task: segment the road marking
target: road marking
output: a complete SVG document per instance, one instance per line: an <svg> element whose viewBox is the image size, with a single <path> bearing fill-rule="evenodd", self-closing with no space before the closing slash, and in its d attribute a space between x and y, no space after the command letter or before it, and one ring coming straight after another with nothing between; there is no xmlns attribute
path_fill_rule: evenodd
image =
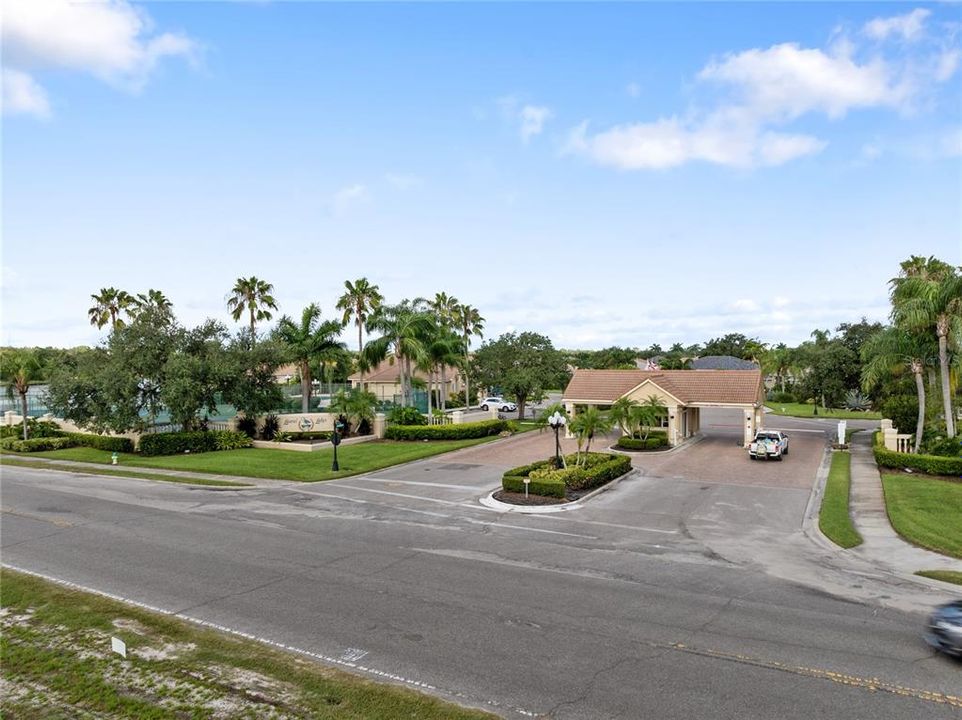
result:
<svg viewBox="0 0 962 720"><path fill-rule="evenodd" d="M403 485L425 486L430 487L452 489L467 491L472 491L476 489L472 486L415 481L410 481L368 476L361 476L363 477L350 478L353 482L358 480L389 483L395 483Z"/></svg>
<svg viewBox="0 0 962 720"><path fill-rule="evenodd" d="M587 539L599 539L595 536L550 530L539 528L533 528L522 526L518 526L495 522L489 522L467 518L462 518L468 523L486 526L500 527L510 529L549 534L576 537Z"/></svg>
<svg viewBox="0 0 962 720"><path fill-rule="evenodd" d="M357 648L348 648L340 657L340 661L351 663L358 661L368 654L367 651Z"/></svg>
<svg viewBox="0 0 962 720"><path fill-rule="evenodd" d="M667 647L681 652L774 670L812 678L825 680L869 691L880 691L962 709L962 697L934 691L906 687L875 678L865 678L829 670L804 666L794 666L775 661L734 653L690 647L681 643L671 643Z"/></svg>
<svg viewBox="0 0 962 720"><path fill-rule="evenodd" d="M678 534L679 531L674 529L660 529L599 521L586 520L573 516L563 516L546 514L533 516L540 518L564 521L577 524L586 524L645 532L664 534Z"/></svg>
<svg viewBox="0 0 962 720"><path fill-rule="evenodd" d="M395 492L383 490L378 490L371 488L364 488L341 484L336 487L364 492L387 495L441 504L451 506L457 506L463 504L459 501L453 501Z"/></svg>

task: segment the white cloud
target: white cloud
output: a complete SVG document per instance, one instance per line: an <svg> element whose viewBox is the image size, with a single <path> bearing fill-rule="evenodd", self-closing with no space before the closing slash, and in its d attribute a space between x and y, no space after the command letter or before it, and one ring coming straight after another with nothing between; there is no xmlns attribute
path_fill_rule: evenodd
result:
<svg viewBox="0 0 962 720"><path fill-rule="evenodd" d="M400 190L408 190L423 185L423 179L416 175L399 173L385 173L384 177L385 181L393 187Z"/></svg>
<svg viewBox="0 0 962 720"><path fill-rule="evenodd" d="M334 215L341 215L359 205L366 203L370 198L367 188L364 184L356 183L344 187L335 192L330 199L330 209Z"/></svg>
<svg viewBox="0 0 962 720"><path fill-rule="evenodd" d="M932 12L922 8L918 8L906 14L885 18L875 18L864 25L863 32L868 36L877 40L884 40L891 36L898 36L907 41L913 41L919 39L923 34L925 21Z"/></svg>
<svg viewBox="0 0 962 720"><path fill-rule="evenodd" d="M5 63L8 69L33 72L49 68L58 68L88 73L114 86L132 92L141 90L159 61L164 57L179 56L194 60L198 45L184 34L167 32L156 34L150 16L141 8L135 8L124 0L108 0L104 2L73 2L69 0L8 0L4 6L2 33ZM41 88L33 81L35 97Z"/></svg>
<svg viewBox="0 0 962 720"><path fill-rule="evenodd" d="M3 68L2 73L2 111L6 114L28 114L44 119L50 117L50 107L47 95L43 88L27 73L10 68Z"/></svg>
<svg viewBox="0 0 962 720"><path fill-rule="evenodd" d="M552 117L552 113L550 109L544 106L525 105L520 112L520 119L521 123L520 132L522 141L527 142L533 137L541 133L545 122Z"/></svg>
<svg viewBox="0 0 962 720"><path fill-rule="evenodd" d="M710 60L696 76L696 91L719 96L713 105L695 100L689 113L612 126L590 134L586 122L572 129L562 152L581 154L599 164L630 170L671 168L696 160L732 167L775 166L822 151L828 142L813 135L786 131L782 127L813 113L838 121L853 110L885 108L909 114L926 105L927 94L954 75L962 59L962 53L957 48L947 49L941 38L933 38L913 53L887 58L875 51L862 58L858 46L838 30L825 49L801 47L798 43L786 43L729 54ZM915 23L921 26L926 14L909 14L885 32L903 32L916 38Z"/></svg>

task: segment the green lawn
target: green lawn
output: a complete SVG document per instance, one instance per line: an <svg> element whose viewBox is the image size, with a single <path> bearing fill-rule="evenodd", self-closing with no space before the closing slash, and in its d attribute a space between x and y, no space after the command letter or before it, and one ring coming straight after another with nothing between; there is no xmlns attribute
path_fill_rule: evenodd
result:
<svg viewBox="0 0 962 720"><path fill-rule="evenodd" d="M203 478L190 478L172 475L103 468L87 468L59 463L40 463L34 462L9 455L1 455L0 460L0 466L13 466L69 472L81 474L92 474L121 477L127 477L185 484L226 487L251 487L251 484Z"/></svg>
<svg viewBox="0 0 962 720"><path fill-rule="evenodd" d="M796 403L778 403L766 401L764 405L776 415L796 417L815 417L814 412L816 406L812 404ZM881 416L880 412L869 411L863 412L840 409L825 409L818 406L818 417L838 420L846 419L879 420Z"/></svg>
<svg viewBox="0 0 962 720"><path fill-rule="evenodd" d="M849 510L850 482L850 467L851 457L848 452L834 452L832 458L832 462L826 485L819 516L819 526L821 531L835 543L844 548L850 548L861 544L864 541L853 525Z"/></svg>
<svg viewBox="0 0 962 720"><path fill-rule="evenodd" d="M958 585L962 585L962 572L939 570L930 570L926 571L919 571L914 574L916 575L949 583L953 583Z"/></svg>
<svg viewBox="0 0 962 720"><path fill-rule="evenodd" d="M311 453L268 449L248 449L170 456L148 457L123 453L119 454L119 464L123 466L143 467L248 477L314 482L363 473L495 440L497 436L487 438L448 441L410 442L383 440L340 446L338 450L339 472L331 472L333 448ZM105 464L111 464L111 453L87 447L78 447L30 454L31 456Z"/></svg>
<svg viewBox="0 0 962 720"><path fill-rule="evenodd" d="M394 684L380 684L263 644L206 629L167 615L150 612L96 595L73 590L20 573L0 570L0 604L5 612L0 617L0 668L6 685L0 701L0 716L14 718L96 717L111 720L167 720L216 717L271 718L275 717L375 719L392 718L475 720L494 717L478 710L470 710ZM126 642L127 658L110 651L113 635Z"/></svg>
<svg viewBox="0 0 962 720"><path fill-rule="evenodd" d="M903 537L910 542L946 555L962 558L962 488L962 482L958 482L916 475L903 475L885 474L882 479L888 515L893 528Z"/></svg>

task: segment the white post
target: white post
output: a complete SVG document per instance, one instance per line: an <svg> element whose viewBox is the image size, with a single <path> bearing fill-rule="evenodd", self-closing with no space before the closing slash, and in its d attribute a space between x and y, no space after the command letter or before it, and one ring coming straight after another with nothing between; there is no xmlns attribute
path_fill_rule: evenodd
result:
<svg viewBox="0 0 962 720"><path fill-rule="evenodd" d="M384 413L376 413L372 430L375 437L382 440L385 436L386 416Z"/></svg>
<svg viewBox="0 0 962 720"><path fill-rule="evenodd" d="M451 412L451 416L452 420L452 424L464 424L464 412L459 410Z"/></svg>
<svg viewBox="0 0 962 720"><path fill-rule="evenodd" d="M838 444L841 445L845 444L846 432L846 428L847 424L845 420L840 420L838 423Z"/></svg>

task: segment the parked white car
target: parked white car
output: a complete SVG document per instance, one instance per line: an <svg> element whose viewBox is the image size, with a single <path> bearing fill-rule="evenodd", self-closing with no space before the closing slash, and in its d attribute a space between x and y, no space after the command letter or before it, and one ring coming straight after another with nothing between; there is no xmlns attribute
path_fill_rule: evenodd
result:
<svg viewBox="0 0 962 720"><path fill-rule="evenodd" d="M755 460L759 458L781 460L789 452L788 437L785 433L778 431L758 431L749 446L749 456L751 460Z"/></svg>
<svg viewBox="0 0 962 720"><path fill-rule="evenodd" d="M495 408L502 412L513 412L517 410L517 405L514 403L506 400L502 397L496 396L492 396L483 399L481 403L481 409L485 411L489 410L491 408Z"/></svg>

